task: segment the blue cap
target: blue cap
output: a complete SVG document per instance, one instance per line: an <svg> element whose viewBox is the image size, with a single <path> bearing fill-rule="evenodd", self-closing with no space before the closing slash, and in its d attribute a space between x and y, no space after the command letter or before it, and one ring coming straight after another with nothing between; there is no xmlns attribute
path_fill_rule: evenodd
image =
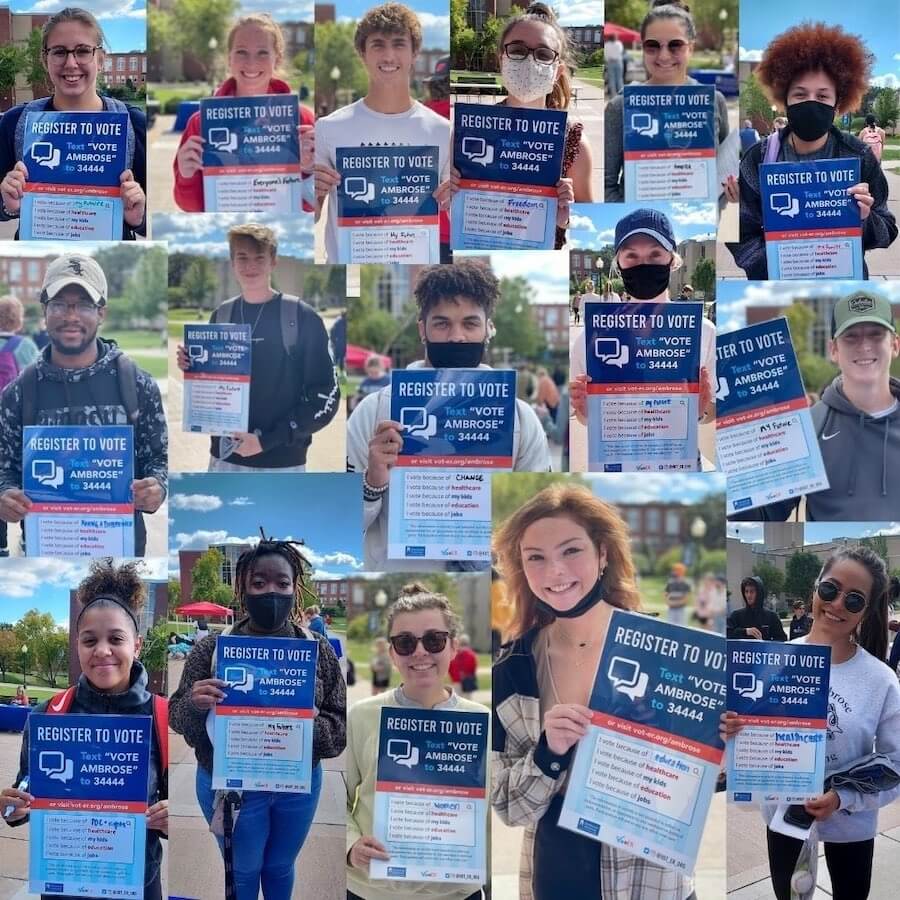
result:
<svg viewBox="0 0 900 900"><path fill-rule="evenodd" d="M640 208L631 212L617 222L615 230L615 253L627 239L636 234L645 234L654 239L669 252L674 252L676 244L672 226L667 216L658 210L647 208Z"/></svg>

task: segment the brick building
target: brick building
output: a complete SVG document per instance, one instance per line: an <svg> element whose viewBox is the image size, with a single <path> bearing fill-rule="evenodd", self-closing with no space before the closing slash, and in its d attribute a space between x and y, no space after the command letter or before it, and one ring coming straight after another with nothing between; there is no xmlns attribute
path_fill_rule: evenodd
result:
<svg viewBox="0 0 900 900"><path fill-rule="evenodd" d="M50 14L14 13L9 6L0 6L0 46L12 44L23 49L27 46L29 36L34 29L40 30L50 17ZM0 112L5 111L15 105L50 94L50 86L48 81L43 86L37 85L33 89L19 73L13 88L0 92Z"/></svg>
<svg viewBox="0 0 900 900"><path fill-rule="evenodd" d="M531 302L530 309L532 316L543 334L549 350L554 351L568 351L569 341L569 311L567 305L559 303L549 303Z"/></svg>
<svg viewBox="0 0 900 900"><path fill-rule="evenodd" d="M147 53L136 50L123 53L107 53L104 58L103 75L107 85L111 87L124 87L130 80L135 89L145 86L147 79Z"/></svg>

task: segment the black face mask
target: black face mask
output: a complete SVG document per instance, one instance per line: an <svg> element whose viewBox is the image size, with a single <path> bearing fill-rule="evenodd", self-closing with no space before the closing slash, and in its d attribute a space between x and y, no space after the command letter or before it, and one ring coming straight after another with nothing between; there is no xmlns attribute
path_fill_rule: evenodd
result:
<svg viewBox="0 0 900 900"><path fill-rule="evenodd" d="M656 298L668 288L672 267L668 264L641 264L620 271L625 291L633 298L639 300L650 300Z"/></svg>
<svg viewBox="0 0 900 900"><path fill-rule="evenodd" d="M579 600L577 604L567 611L559 611L543 600L537 599L535 605L538 610L553 618L563 618L567 619L576 618L582 615L604 599L604 593L602 583L602 578L599 578L589 593Z"/></svg>
<svg viewBox="0 0 900 900"><path fill-rule="evenodd" d="M814 100L807 100L787 106L787 118L792 131L801 139L809 142L818 140L828 132L832 124L836 110L836 107Z"/></svg>
<svg viewBox="0 0 900 900"><path fill-rule="evenodd" d="M485 342L434 342L425 340L428 362L435 368L477 368L482 360L486 346Z"/></svg>
<svg viewBox="0 0 900 900"><path fill-rule="evenodd" d="M269 592L261 594L246 594L244 598L244 604L253 624L263 631L274 631L280 628L287 620L294 602L294 595Z"/></svg>

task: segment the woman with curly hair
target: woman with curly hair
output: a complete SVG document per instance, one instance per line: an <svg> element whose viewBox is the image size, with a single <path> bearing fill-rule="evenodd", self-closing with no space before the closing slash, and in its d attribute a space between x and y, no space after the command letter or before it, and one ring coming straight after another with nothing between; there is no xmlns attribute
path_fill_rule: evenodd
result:
<svg viewBox="0 0 900 900"><path fill-rule="evenodd" d="M742 156L740 171L740 241L728 247L749 280L766 280L768 276L760 190L760 165L774 161L803 162L826 159L859 158L861 170L860 182L848 188L861 213L863 251L889 246L899 234L894 216L887 207L888 185L878 161L866 143L833 125L834 117L857 109L869 85L871 57L861 39L825 23L803 23L784 32L768 45L755 75L772 103L786 112L788 125L763 139ZM869 277L864 260L864 277Z"/></svg>
<svg viewBox="0 0 900 900"><path fill-rule="evenodd" d="M588 702L613 609L635 610L640 607L627 527L615 509L581 486L553 484L529 500L505 521L495 539L495 551L513 612L504 636L507 642L493 668L493 738L491 803L506 825L525 826L520 872L519 896L524 900L555 900L559 898L644 897L679 900L692 896L691 878L557 826L575 746L586 733L592 716Z"/></svg>

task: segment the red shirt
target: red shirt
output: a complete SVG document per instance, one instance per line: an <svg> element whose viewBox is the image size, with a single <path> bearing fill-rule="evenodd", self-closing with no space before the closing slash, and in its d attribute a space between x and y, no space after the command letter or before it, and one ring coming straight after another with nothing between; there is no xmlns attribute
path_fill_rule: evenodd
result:
<svg viewBox="0 0 900 900"><path fill-rule="evenodd" d="M460 648L449 665L449 674L453 683L461 683L464 678L476 676L478 665L477 654L469 647Z"/></svg>

